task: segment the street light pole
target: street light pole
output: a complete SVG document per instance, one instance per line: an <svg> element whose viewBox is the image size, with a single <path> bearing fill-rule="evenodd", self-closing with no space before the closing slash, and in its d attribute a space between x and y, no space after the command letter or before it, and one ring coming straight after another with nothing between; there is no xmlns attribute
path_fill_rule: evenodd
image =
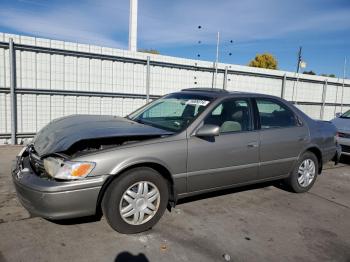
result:
<svg viewBox="0 0 350 262"><path fill-rule="evenodd" d="M130 4L129 25L129 51L136 52L137 50L137 26L138 6L138 0L130 0Z"/></svg>
<svg viewBox="0 0 350 262"><path fill-rule="evenodd" d="M217 79L218 64L219 56L219 50L220 36L220 32L217 32L217 36L216 53L215 68L215 72L213 84L212 88L216 87Z"/></svg>
<svg viewBox="0 0 350 262"><path fill-rule="evenodd" d="M344 61L343 78L342 89L341 104L341 114L343 111L343 105L344 89L345 84L346 72L347 60L345 56Z"/></svg>

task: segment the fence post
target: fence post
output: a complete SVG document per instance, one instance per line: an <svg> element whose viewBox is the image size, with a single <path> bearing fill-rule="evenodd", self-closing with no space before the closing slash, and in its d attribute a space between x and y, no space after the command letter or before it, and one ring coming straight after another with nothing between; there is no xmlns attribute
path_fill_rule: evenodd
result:
<svg viewBox="0 0 350 262"><path fill-rule="evenodd" d="M326 78L324 85L323 84L322 99L322 104L320 114L320 119L323 120L324 118L324 111L326 96L328 82L326 81L328 81Z"/></svg>
<svg viewBox="0 0 350 262"><path fill-rule="evenodd" d="M223 89L226 90L227 88L227 80L228 72L228 68L229 67L225 66L224 76Z"/></svg>
<svg viewBox="0 0 350 262"><path fill-rule="evenodd" d="M10 88L11 118L11 144L14 145L18 142L16 140L17 124L17 111L16 90L16 57L13 39L11 37L9 40L9 53L10 73Z"/></svg>
<svg viewBox="0 0 350 262"><path fill-rule="evenodd" d="M285 73L282 79L281 94L281 98L284 98L285 96L285 88L287 77Z"/></svg>
<svg viewBox="0 0 350 262"><path fill-rule="evenodd" d="M149 103L150 89L150 56L147 56L147 61L146 82L146 103Z"/></svg>

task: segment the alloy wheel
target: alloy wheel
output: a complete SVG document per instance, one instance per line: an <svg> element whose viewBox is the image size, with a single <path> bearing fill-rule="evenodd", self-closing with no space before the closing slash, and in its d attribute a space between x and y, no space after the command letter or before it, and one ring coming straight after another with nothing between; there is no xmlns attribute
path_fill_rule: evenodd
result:
<svg viewBox="0 0 350 262"><path fill-rule="evenodd" d="M300 186L305 187L309 186L312 182L314 179L316 174L315 165L314 161L311 159L305 159L300 165L298 169L298 182Z"/></svg>
<svg viewBox="0 0 350 262"><path fill-rule="evenodd" d="M140 225L145 223L152 219L157 212L159 207L160 201L160 194L158 189L153 183L146 181L141 181L134 184L127 189L123 194L120 203L119 207L119 211L121 216L124 221L131 225Z"/></svg>

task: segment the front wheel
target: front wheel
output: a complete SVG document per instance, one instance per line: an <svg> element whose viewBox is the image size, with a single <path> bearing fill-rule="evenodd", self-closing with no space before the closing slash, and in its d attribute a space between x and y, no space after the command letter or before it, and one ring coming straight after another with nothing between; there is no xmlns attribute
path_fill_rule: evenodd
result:
<svg viewBox="0 0 350 262"><path fill-rule="evenodd" d="M315 183L318 172L318 161L316 156L311 152L305 152L300 158L296 166L290 175L285 181L286 183L294 192L299 193L307 192L313 185Z"/></svg>
<svg viewBox="0 0 350 262"><path fill-rule="evenodd" d="M115 230L121 233L130 234L137 233L148 230L156 224L163 214L166 208L168 201L168 186L167 182L159 173L152 169L144 167L146 168L138 168L130 170L124 173L110 184L107 189L102 202L102 210L110 226Z"/></svg>

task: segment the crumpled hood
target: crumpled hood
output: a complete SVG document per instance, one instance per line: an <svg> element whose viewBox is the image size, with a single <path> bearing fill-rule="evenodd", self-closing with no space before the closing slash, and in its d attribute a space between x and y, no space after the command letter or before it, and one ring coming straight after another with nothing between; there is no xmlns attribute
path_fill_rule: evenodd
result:
<svg viewBox="0 0 350 262"><path fill-rule="evenodd" d="M38 132L33 142L35 150L39 156L42 156L64 151L68 149L77 142L82 140L111 137L134 136L143 136L166 135L172 134L171 132L146 125L140 124L122 117L93 115L74 115L70 116L59 118L51 122Z"/></svg>
<svg viewBox="0 0 350 262"><path fill-rule="evenodd" d="M343 131L350 131L350 119L346 118L336 118L332 120L332 123L336 126L338 130Z"/></svg>

